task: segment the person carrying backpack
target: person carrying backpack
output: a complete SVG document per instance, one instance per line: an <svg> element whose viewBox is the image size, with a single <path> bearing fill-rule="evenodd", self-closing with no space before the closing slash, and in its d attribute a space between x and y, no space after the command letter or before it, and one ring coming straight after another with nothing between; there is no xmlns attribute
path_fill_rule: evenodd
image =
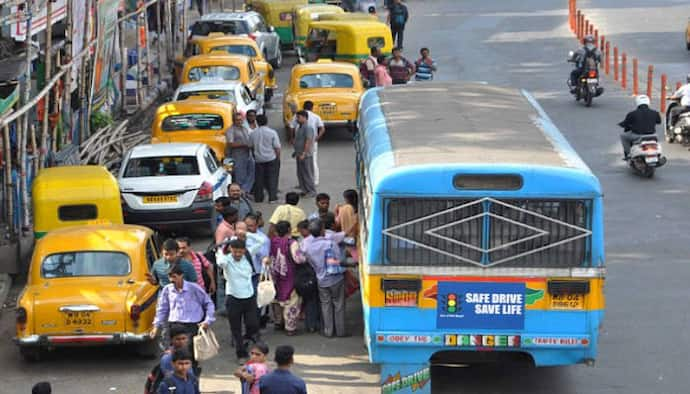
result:
<svg viewBox="0 0 690 394"><path fill-rule="evenodd" d="M174 369L173 373L164 377L158 389L158 394L200 394L199 382L192 372L192 364L193 358L190 352L185 349L179 349L174 352L172 358Z"/></svg>
<svg viewBox="0 0 690 394"><path fill-rule="evenodd" d="M393 0L392 4L388 8L389 10L387 18L387 24L390 24L393 40L399 48L403 49L403 34L405 26L409 19L409 14L406 5L402 4L401 0Z"/></svg>
<svg viewBox="0 0 690 394"><path fill-rule="evenodd" d="M363 82L364 80L368 81L368 87L372 87L376 86L375 70L378 63L378 57L381 55L379 47L374 46L370 48L370 54L365 60L360 63L360 72Z"/></svg>

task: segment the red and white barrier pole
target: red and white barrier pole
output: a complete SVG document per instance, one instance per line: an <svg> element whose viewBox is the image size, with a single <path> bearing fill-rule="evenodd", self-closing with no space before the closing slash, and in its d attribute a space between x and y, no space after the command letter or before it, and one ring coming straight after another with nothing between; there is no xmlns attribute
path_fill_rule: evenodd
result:
<svg viewBox="0 0 690 394"><path fill-rule="evenodd" d="M599 45L599 36L598 29L595 29L594 32L594 44L600 48L602 48Z"/></svg>
<svg viewBox="0 0 690 394"><path fill-rule="evenodd" d="M637 96L639 93L639 86L638 65L638 59L633 57L632 61L632 65L633 71L632 69L633 87L633 95Z"/></svg>
<svg viewBox="0 0 690 394"><path fill-rule="evenodd" d="M660 107L660 112L665 113L666 111L666 97L667 91L666 93L667 86L666 88L667 82L667 75L662 73L661 78L661 86Z"/></svg>
<svg viewBox="0 0 690 394"><path fill-rule="evenodd" d="M627 88L627 56L625 52L623 52L621 56L621 86L624 90L625 89Z"/></svg>
<svg viewBox="0 0 690 394"><path fill-rule="evenodd" d="M610 43L606 41L605 46L604 54L605 56L605 74L608 75L610 74ZM602 39L603 41L603 36Z"/></svg>
<svg viewBox="0 0 690 394"><path fill-rule="evenodd" d="M653 64L648 66L647 85L647 95L650 99L651 101L652 97L653 81L654 68Z"/></svg>
<svg viewBox="0 0 690 394"><path fill-rule="evenodd" d="M618 48L616 47L614 47L614 57L613 61L614 67L614 80L617 81L619 80L619 63Z"/></svg>

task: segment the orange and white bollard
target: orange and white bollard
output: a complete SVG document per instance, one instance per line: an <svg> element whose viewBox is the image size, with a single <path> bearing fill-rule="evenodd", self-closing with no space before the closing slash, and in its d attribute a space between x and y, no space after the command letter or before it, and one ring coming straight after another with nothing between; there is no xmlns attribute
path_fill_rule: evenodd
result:
<svg viewBox="0 0 690 394"><path fill-rule="evenodd" d="M599 47L602 52L605 47L605 37L603 34L600 38L600 45Z"/></svg>
<svg viewBox="0 0 690 394"><path fill-rule="evenodd" d="M579 41L582 37L583 21L583 16L580 10L577 10L576 19L576 36Z"/></svg>
<svg viewBox="0 0 690 394"><path fill-rule="evenodd" d="M633 91L633 95L637 96L639 93L639 86L638 65L638 59L633 57L632 61L632 65Z"/></svg>
<svg viewBox="0 0 690 394"><path fill-rule="evenodd" d="M627 88L627 56L625 52L623 52L621 56L621 86L624 90L625 89Z"/></svg>
<svg viewBox="0 0 690 394"><path fill-rule="evenodd" d="M585 19L584 25L585 23L584 33L582 38L584 38L584 36L588 35L590 30L590 23L588 19Z"/></svg>
<svg viewBox="0 0 690 394"><path fill-rule="evenodd" d="M605 74L608 75L610 74L610 43L606 41L605 46L604 54L605 58Z"/></svg>
<svg viewBox="0 0 690 394"><path fill-rule="evenodd" d="M654 68L653 64L648 66L647 85L647 95L650 99L651 101L652 97L653 81Z"/></svg>
<svg viewBox="0 0 690 394"><path fill-rule="evenodd" d="M666 97L667 91L666 93L667 86L666 88L667 82L667 75L662 73L661 77L660 108L660 112L665 113L666 111Z"/></svg>
<svg viewBox="0 0 690 394"><path fill-rule="evenodd" d="M614 80L617 81L619 80L619 63L618 48L614 46L614 56L613 60L614 68Z"/></svg>
<svg viewBox="0 0 690 394"><path fill-rule="evenodd" d="M602 48L599 45L599 36L598 29L595 29L594 32L594 43L596 47Z"/></svg>

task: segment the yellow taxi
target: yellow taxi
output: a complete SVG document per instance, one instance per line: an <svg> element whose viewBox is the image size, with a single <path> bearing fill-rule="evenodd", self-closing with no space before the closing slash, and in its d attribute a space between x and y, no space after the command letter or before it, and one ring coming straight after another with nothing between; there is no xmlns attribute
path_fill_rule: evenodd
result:
<svg viewBox="0 0 690 394"><path fill-rule="evenodd" d="M23 357L29 361L36 361L44 350L62 346L119 344L136 344L141 355L151 356L157 354L158 346L149 336L155 314L158 287L150 284L145 277L149 268L158 257L153 231L145 227L119 224L101 224L99 225L77 226L51 231L36 243L29 270L27 284L18 297L16 315L16 335L14 339Z"/></svg>
<svg viewBox="0 0 690 394"><path fill-rule="evenodd" d="M152 126L151 144L185 142L202 143L208 145L221 162L225 156L225 147L226 143L225 132L232 124L232 117L236 107L231 103L217 100L187 99L182 101L174 101L160 105L155 114Z"/></svg>
<svg viewBox="0 0 690 394"><path fill-rule="evenodd" d="M265 86L263 73L259 71L251 57L240 55L230 55L220 52L212 52L210 53L191 57L185 62L180 80L181 84L192 82L219 80L217 81L241 81L248 87L253 98L259 102L262 108L265 101Z"/></svg>
<svg viewBox="0 0 690 394"><path fill-rule="evenodd" d="M278 86L277 80L273 66L265 59L255 40L244 36L234 36L216 36L198 41L199 54L220 53L224 52L230 55L243 55L251 58L257 71L263 74L265 87L265 101L269 102Z"/></svg>
<svg viewBox="0 0 690 394"><path fill-rule="evenodd" d="M298 64L293 67L288 88L284 95L283 108L283 121L287 128L295 113L303 107L303 103L308 100L314 103L314 112L320 116L326 125L339 124L347 124L353 131L357 120L359 101L364 90L358 67L350 63L321 60L315 63Z"/></svg>

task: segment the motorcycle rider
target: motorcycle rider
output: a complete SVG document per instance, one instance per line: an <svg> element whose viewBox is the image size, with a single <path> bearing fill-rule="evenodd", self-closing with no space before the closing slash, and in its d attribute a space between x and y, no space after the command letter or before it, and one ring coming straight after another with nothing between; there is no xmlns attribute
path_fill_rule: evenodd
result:
<svg viewBox="0 0 690 394"><path fill-rule="evenodd" d="M686 77L686 84L682 85L670 98L672 100L680 99L680 105L673 107L670 111L671 125L675 125L680 115L690 111L690 73Z"/></svg>
<svg viewBox="0 0 690 394"><path fill-rule="evenodd" d="M624 128L624 132L620 136L620 138L624 153L624 160L629 159L630 149L634 141L644 136L656 134L656 125L661 123L661 117L659 112L649 108L650 100L648 96L644 95L640 95L635 97L635 103L637 107L634 111L629 112L626 117L619 125Z"/></svg>
<svg viewBox="0 0 690 394"><path fill-rule="evenodd" d="M575 68L571 73L567 84L570 86L572 95L576 92L576 88L578 80L583 73L593 66L588 67L587 60L591 58L594 62L593 67L598 70L598 67L601 62L602 56L601 51L596 46L595 39L592 35L588 35L583 38L583 47L577 50L573 55L571 61L575 64ZM603 90L601 88L601 92L596 92L599 96Z"/></svg>

